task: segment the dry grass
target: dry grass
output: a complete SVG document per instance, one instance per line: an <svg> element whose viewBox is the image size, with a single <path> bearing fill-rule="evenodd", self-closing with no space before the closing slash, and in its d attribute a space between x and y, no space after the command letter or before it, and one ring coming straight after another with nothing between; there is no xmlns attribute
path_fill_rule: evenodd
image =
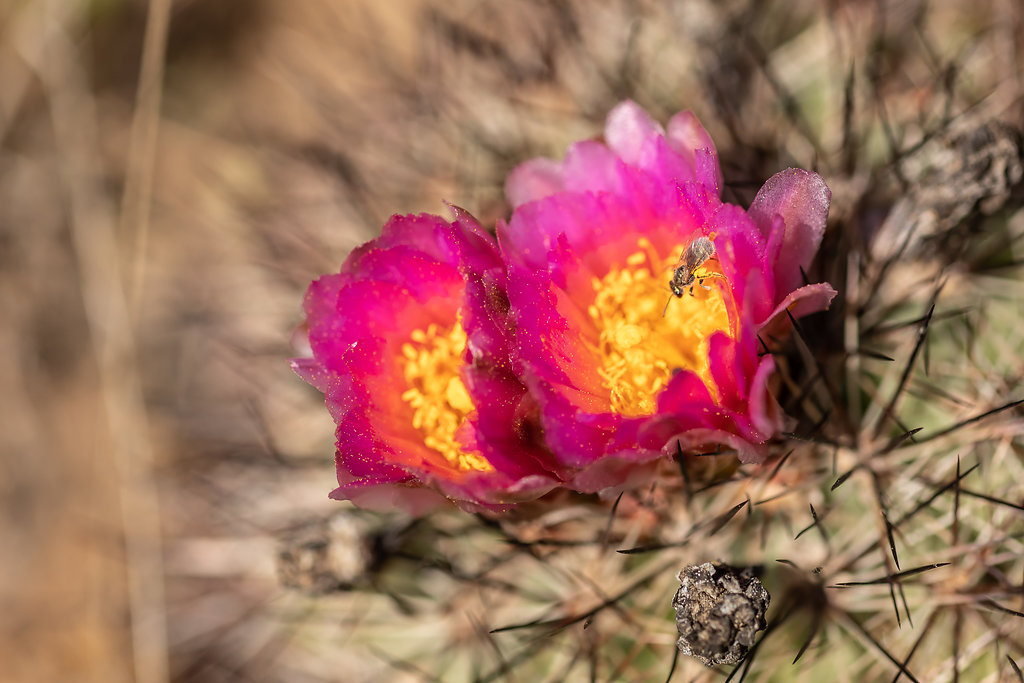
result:
<svg viewBox="0 0 1024 683"><path fill-rule="evenodd" d="M956 169L966 150L956 136L998 120L1021 126L1024 13L1014 2L656 2L648 0L482 2L366 1L25 0L0 6L0 416L0 497L7 510L0 528L0 681L320 680L664 680L671 670L674 634L668 609L679 564L713 558L769 565L775 624L748 672L756 680L893 680L899 661L919 680L1018 680L1013 662L1024 665L1021 589L1024 571L1020 389L1023 371L1020 188L970 190L979 168ZM331 422L318 395L291 375L286 364L306 282L336 266L393 212L444 211L442 199L464 206L489 224L507 212L500 187L507 170L532 155L558 155L571 140L598 134L606 111L624 96L634 98L661 119L684 107L696 111L720 146L730 200L747 203L762 180L788 164L817 169L834 189L834 207L818 269L844 292L843 302L774 346L788 382L779 393L800 425L765 469L689 464L685 481L670 462L657 488L611 503L567 496L497 523L452 513L418 521L359 513L325 499L333 479ZM701 665L679 661L674 680L714 679ZM896 258L894 245L909 223L920 227ZM948 566L893 580L897 572L943 563ZM999 158L1012 166L1020 151L1011 144ZM811 635L816 636L797 665L789 664ZM821 587L879 579L877 586Z"/></svg>

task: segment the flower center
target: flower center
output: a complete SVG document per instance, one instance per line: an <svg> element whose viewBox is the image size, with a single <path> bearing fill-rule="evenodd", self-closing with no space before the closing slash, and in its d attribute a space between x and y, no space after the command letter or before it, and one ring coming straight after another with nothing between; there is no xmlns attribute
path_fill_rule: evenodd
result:
<svg viewBox="0 0 1024 683"><path fill-rule="evenodd" d="M716 331L730 332L728 314L721 287L712 279L706 280L706 290L695 280L691 297L688 288L681 298L673 297L667 285L683 245L677 246L672 257L662 257L646 238L640 238L636 252L628 256L623 267L612 268L603 278L593 278L595 297L587 312L599 332L600 375L603 386L609 390L612 411L632 418L655 413L658 394L664 389L675 372L689 370L697 373L714 396L715 389L710 375L708 357L708 338ZM709 261L696 271L697 278L720 275L716 261Z"/></svg>
<svg viewBox="0 0 1024 683"><path fill-rule="evenodd" d="M411 341L403 344L401 349L404 360L404 377L408 387L401 398L413 408L412 426L423 435L426 446L436 451L453 467L459 471L490 471L494 469L482 455L464 451L456 436L467 415L476 409L460 375L467 338L460 321L450 328L441 330L436 324L429 324L426 330L417 329L411 333Z"/></svg>

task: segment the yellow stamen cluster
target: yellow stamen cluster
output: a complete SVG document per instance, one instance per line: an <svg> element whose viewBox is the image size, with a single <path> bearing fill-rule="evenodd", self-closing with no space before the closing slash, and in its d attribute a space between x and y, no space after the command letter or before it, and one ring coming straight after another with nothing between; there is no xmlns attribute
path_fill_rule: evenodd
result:
<svg viewBox="0 0 1024 683"><path fill-rule="evenodd" d="M408 387L401 398L413 408L413 427L423 435L425 444L442 455L451 466L461 472L494 470L482 455L464 452L456 437L456 433L468 414L474 410L473 402L461 378L460 372L464 364L463 358L467 337L460 322L445 330L432 323L424 330L418 329L412 332L410 341L401 346L404 365L404 378Z"/></svg>
<svg viewBox="0 0 1024 683"><path fill-rule="evenodd" d="M609 391L612 411L630 417L654 414L658 394L665 388L674 373L680 370L691 370L699 375L714 395L715 391L708 368L708 339L714 331L729 332L728 315L721 288L710 279L705 283L710 289L694 286L692 297L688 294L664 304L671 295L668 283L682 245L677 246L671 255L659 255L645 237L638 241L638 250L625 258L623 266L613 268L602 278L593 278L594 298L588 309L589 316L599 331L600 378ZM717 273L704 269L699 276Z"/></svg>

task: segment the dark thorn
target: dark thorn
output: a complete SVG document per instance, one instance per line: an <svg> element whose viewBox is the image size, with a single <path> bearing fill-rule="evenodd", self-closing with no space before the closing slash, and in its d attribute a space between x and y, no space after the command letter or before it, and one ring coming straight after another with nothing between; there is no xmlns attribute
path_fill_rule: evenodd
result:
<svg viewBox="0 0 1024 683"><path fill-rule="evenodd" d="M860 633L865 638L874 645L874 647L899 669L902 674L915 683L921 683L910 671L907 667L897 660L858 622L851 615L847 614L849 621Z"/></svg>
<svg viewBox="0 0 1024 683"><path fill-rule="evenodd" d="M819 631L821 622L820 618L816 617L810 633L805 641L799 649L791 664L794 664L801 659L816 637Z"/></svg>
<svg viewBox="0 0 1024 683"><path fill-rule="evenodd" d="M903 667L909 666L910 661L928 633L936 622L936 613L933 613L929 618L917 639L904 659L902 663ZM898 671L893 678L891 683L897 683L902 674L902 671Z"/></svg>
<svg viewBox="0 0 1024 683"><path fill-rule="evenodd" d="M895 362L895 359L879 352L862 348L855 351L856 355L863 356L869 358L891 362Z"/></svg>
<svg viewBox="0 0 1024 683"><path fill-rule="evenodd" d="M769 483L777 475L781 468L793 453L795 449L791 449L780 459L773 469L771 474L767 480Z"/></svg>
<svg viewBox="0 0 1024 683"><path fill-rule="evenodd" d="M874 327L864 331L863 336L872 336L897 331L923 323L926 319L927 315L916 318L887 325ZM953 318L967 313L970 309L963 308L944 312L932 317L932 322L937 322Z"/></svg>
<svg viewBox="0 0 1024 683"><path fill-rule="evenodd" d="M749 503L749 500L745 500L735 506L730 510L719 517L716 524L707 535L710 537L714 535L719 531L745 506Z"/></svg>
<svg viewBox="0 0 1024 683"><path fill-rule="evenodd" d="M616 595L606 599L583 613L545 620L536 619L531 621L492 629L489 633L496 633L540 626L551 627L552 633L556 633L574 624L583 622L609 607L614 606L626 596L635 590L649 583L677 563L674 558L671 563L664 563L651 572L639 578Z"/></svg>
<svg viewBox="0 0 1024 683"><path fill-rule="evenodd" d="M890 441L879 453L879 455L887 454L893 450L903 442L914 437L914 435L921 431L924 428L916 428L914 429L908 430L890 440Z"/></svg>
<svg viewBox="0 0 1024 683"><path fill-rule="evenodd" d="M665 683L670 683L672 677L676 669L679 658L680 652L678 647L674 647L673 657L668 674L667 678L665 679Z"/></svg>
<svg viewBox="0 0 1024 683"><path fill-rule="evenodd" d="M960 492L964 495L966 495L987 501L996 504L1012 508L1020 511L1024 511L1024 505L1015 504L1008 501L984 494L966 489L960 489Z"/></svg>
<svg viewBox="0 0 1024 683"><path fill-rule="evenodd" d="M917 388L921 395L925 396L933 394L955 405L962 407L969 407L968 403L935 385L920 379L919 381L915 383Z"/></svg>
<svg viewBox="0 0 1024 683"><path fill-rule="evenodd" d="M733 669L726 678L724 683L730 683L735 676L740 675L736 683L743 683L749 670L754 655L758 644L756 642L754 646Z"/></svg>
<svg viewBox="0 0 1024 683"><path fill-rule="evenodd" d="M781 435L786 438L804 442L828 446L836 446L837 444L827 440L814 438L810 435L802 434L798 434L790 432L782 432Z"/></svg>
<svg viewBox="0 0 1024 683"><path fill-rule="evenodd" d="M798 342L802 347L802 352L808 354L813 361L816 374L821 380L832 408L835 408L842 405L834 386L828 380L828 376L823 370L821 363L815 354L811 352L802 328L789 310L785 309L786 315L790 322ZM839 419L844 425L846 433L852 433L853 429L849 422L848 416L840 412Z"/></svg>
<svg viewBox="0 0 1024 683"><path fill-rule="evenodd" d="M829 538L825 529L823 525L819 519L815 510L809 502L810 511L814 521L814 525L818 530L823 540L827 545L829 541Z"/></svg>
<svg viewBox="0 0 1024 683"><path fill-rule="evenodd" d="M799 388L799 393L793 395L788 398L787 403L789 406L800 405L808 398L815 387L820 378L818 371L813 371L810 376L803 381Z"/></svg>
<svg viewBox="0 0 1024 683"><path fill-rule="evenodd" d="M1000 605L991 599L984 599L978 602L979 604L984 605L1003 613L1022 618L1024 618L1024 612L1020 612Z"/></svg>
<svg viewBox="0 0 1024 683"><path fill-rule="evenodd" d="M950 562L942 562L917 567L880 578L862 581L852 582L844 582L835 584L830 587L837 588L844 588L854 586L873 585L877 585L895 582L911 576L929 571L950 565Z"/></svg>
<svg viewBox="0 0 1024 683"><path fill-rule="evenodd" d="M960 454L957 455L956 476L954 483L954 503L953 514L952 537L954 547L958 545L959 531L959 521L960 493L961 491L960 482L962 478L961 469Z"/></svg>
<svg viewBox="0 0 1024 683"><path fill-rule="evenodd" d="M681 448L681 444L677 439L677 446L675 458L679 468L684 487L684 491L687 503L690 503L693 495L692 484L685 461L685 456Z"/></svg>
<svg viewBox="0 0 1024 683"><path fill-rule="evenodd" d="M625 492L620 492L613 505L610 511L607 523L606 525L601 543L601 548L603 549L607 548L611 530L618 507Z"/></svg>
<svg viewBox="0 0 1024 683"><path fill-rule="evenodd" d="M985 412L981 414L955 424L936 433L928 435L918 443L922 443L939 438L964 427L972 424L1003 411L1011 409L1024 403L1024 399L1011 402Z"/></svg>
<svg viewBox="0 0 1024 683"><path fill-rule="evenodd" d="M486 631L486 628L476 617L468 615L476 633L485 637L488 644L493 651L501 667L509 668L509 663L494 637ZM479 680L479 675L477 675L475 680Z"/></svg>
<svg viewBox="0 0 1024 683"><path fill-rule="evenodd" d="M809 503L809 506L812 518L812 523L800 531L794 538L795 541L806 532L813 528L817 527L825 542L828 543L828 538L823 528L820 524L818 516L812 504Z"/></svg>
<svg viewBox="0 0 1024 683"><path fill-rule="evenodd" d="M1012 668L1018 679L1022 683L1024 683L1024 674L1020 668L1017 664L1008 653L1006 656Z"/></svg>
<svg viewBox="0 0 1024 683"><path fill-rule="evenodd" d="M973 472L980 465L976 464L954 480L948 483L937 490L931 495L897 520L896 526L901 525L926 507L943 493L958 485L961 480Z"/></svg>
<svg viewBox="0 0 1024 683"><path fill-rule="evenodd" d="M753 663L757 645L756 643L754 648L748 652L747 656L743 660L740 665L743 668L738 683L744 683Z"/></svg>
<svg viewBox="0 0 1024 683"><path fill-rule="evenodd" d="M890 417L894 423L901 429L903 434L906 434L909 439L916 444L918 441L915 436L918 430L912 430L907 427L902 421L898 419L894 416Z"/></svg>
<svg viewBox="0 0 1024 683"><path fill-rule="evenodd" d="M895 614L898 628L902 628L902 621L900 615L900 613L896 599L895 590L895 584L890 583L888 587L892 604Z"/></svg>
<svg viewBox="0 0 1024 683"><path fill-rule="evenodd" d="M842 129L843 133L841 147L843 154L842 167L846 173L852 174L856 166L856 152L859 146L854 143L853 132L854 96L855 74L855 63L852 58L844 86L843 120Z"/></svg>
<svg viewBox="0 0 1024 683"><path fill-rule="evenodd" d="M893 526L890 521L887 511L882 507L882 513L885 524L891 554L898 570L900 569L894 537Z"/></svg>
<svg viewBox="0 0 1024 683"><path fill-rule="evenodd" d="M924 342L935 308L935 300L942 288L941 284L933 294L932 301L927 314L919 329L917 340L900 378L898 385L884 411L876 429L876 435L882 428L884 424L893 414L896 403L904 391L918 354Z"/></svg>
<svg viewBox="0 0 1024 683"><path fill-rule="evenodd" d="M682 547L689 541L683 541L683 542L672 544L654 544L643 546L638 546L627 549L617 549L616 553L627 555L639 554L661 550L676 547Z"/></svg>
<svg viewBox="0 0 1024 683"><path fill-rule="evenodd" d="M732 477L725 479L714 481L694 491L695 494L699 494L725 485L734 482L747 480L750 477L742 476Z"/></svg>
<svg viewBox="0 0 1024 683"><path fill-rule="evenodd" d="M930 344L928 339L926 338L924 343L923 356L923 363L924 373L926 377L930 374Z"/></svg>
<svg viewBox="0 0 1024 683"><path fill-rule="evenodd" d="M904 588L902 583L897 583L896 585L903 607L904 613L906 614L909 626L913 629L913 624L912 615L909 609Z"/></svg>
<svg viewBox="0 0 1024 683"><path fill-rule="evenodd" d="M840 486L857 470L859 466L855 466L845 473L839 477L831 487L829 491L834 491Z"/></svg>

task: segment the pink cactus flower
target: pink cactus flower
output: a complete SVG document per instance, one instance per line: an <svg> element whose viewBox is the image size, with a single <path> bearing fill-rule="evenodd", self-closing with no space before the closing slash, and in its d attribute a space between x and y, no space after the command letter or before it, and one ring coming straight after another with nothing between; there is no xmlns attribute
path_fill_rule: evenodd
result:
<svg viewBox="0 0 1024 683"><path fill-rule="evenodd" d="M510 362L504 270L495 241L466 213L456 208L454 222L430 215L392 217L380 237L353 251L337 274L323 276L311 284L304 300L312 358L292 360L294 371L325 394L326 403L337 424L336 464L339 486L330 495L369 508L397 507L420 513L448 498L468 509L500 509L512 503L541 495L558 484L550 456L537 440L539 429L532 425L525 388L513 374Z"/></svg>
<svg viewBox="0 0 1024 683"><path fill-rule="evenodd" d="M784 417L768 388L775 368L771 355L759 355L758 332L787 310L795 317L826 308L836 292L828 283L804 285L800 268L806 269L821 244L831 193L818 174L792 168L769 178L748 210L721 202L721 172L712 139L689 111L675 115L664 129L635 103L626 101L608 115L604 143L588 140L571 145L562 162L539 158L520 165L509 176L505 190L515 209L509 222L498 226L498 238L506 268L515 341L511 349L515 371L536 402L546 443L568 488L586 492L627 487L662 456L718 445L734 449L744 463L762 461L766 443L782 429Z"/></svg>

